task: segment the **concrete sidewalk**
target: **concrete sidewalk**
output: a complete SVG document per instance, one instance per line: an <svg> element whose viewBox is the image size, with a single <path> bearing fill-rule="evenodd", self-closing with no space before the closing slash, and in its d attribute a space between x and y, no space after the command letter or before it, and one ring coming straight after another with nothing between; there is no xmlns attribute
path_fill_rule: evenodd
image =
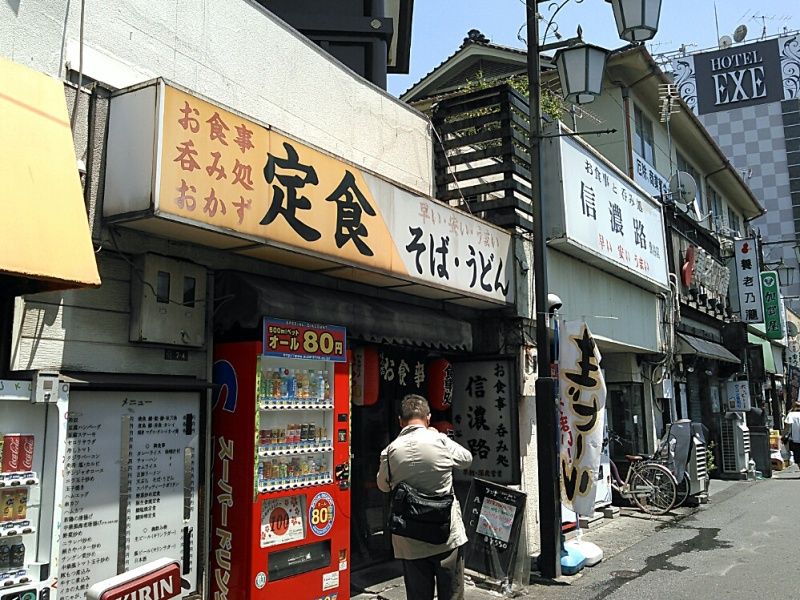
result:
<svg viewBox="0 0 800 600"><path fill-rule="evenodd" d="M620 515L613 519L604 519L591 527L583 530L583 539L597 544L604 551L604 561L609 559L663 528L668 527L699 510L703 510L703 505L695 507L682 507L662 516L650 516L634 508L620 508ZM397 560L356 572L351 575L352 600L406 600L401 567ZM721 502L757 483L750 481L711 480L709 492L709 502ZM465 600L487 600L505 597L495 589L489 589L482 581L482 577L476 574L471 577L468 572L466 584ZM515 597L534 597L536 588L553 582L548 580L539 582L533 577L529 585L514 584ZM567 585L581 576L563 577L555 584ZM797 476L797 468L790 468L788 475ZM782 475L787 475L785 470Z"/></svg>

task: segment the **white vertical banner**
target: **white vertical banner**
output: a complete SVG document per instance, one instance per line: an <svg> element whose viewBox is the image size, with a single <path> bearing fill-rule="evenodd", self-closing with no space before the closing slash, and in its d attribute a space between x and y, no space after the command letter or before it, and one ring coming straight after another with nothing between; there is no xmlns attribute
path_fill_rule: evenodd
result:
<svg viewBox="0 0 800 600"><path fill-rule="evenodd" d="M744 239L734 241L741 320L745 323L763 323L763 311L760 272L755 239Z"/></svg>
<svg viewBox="0 0 800 600"><path fill-rule="evenodd" d="M559 364L560 446L561 498L564 505L579 515L593 515L595 507L596 483L598 476L602 451L606 400L606 384L600 367L601 355L586 323L579 321L566 321L561 325L559 333Z"/></svg>

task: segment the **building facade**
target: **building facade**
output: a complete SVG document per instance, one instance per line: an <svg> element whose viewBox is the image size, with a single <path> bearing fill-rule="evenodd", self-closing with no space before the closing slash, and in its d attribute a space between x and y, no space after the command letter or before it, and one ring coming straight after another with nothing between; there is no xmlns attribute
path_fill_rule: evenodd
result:
<svg viewBox="0 0 800 600"><path fill-rule="evenodd" d="M767 213L752 222L766 242L785 242L764 247L764 261L774 264L783 260L788 266L798 269L797 256L793 250L800 231L800 106L800 39L795 32L768 39L734 44L728 47L676 57L670 64L678 91L689 107L698 117L766 208ZM702 209L708 215L709 229L720 231L737 228L726 211L716 204L716 197L709 196ZM796 296L800 293L800 281L795 281L783 289L785 295Z"/></svg>
<svg viewBox="0 0 800 600"><path fill-rule="evenodd" d="M404 394L417 391L433 398L436 426L461 436L476 456L473 472L459 474L459 494L473 475L506 482L519 481L518 356L500 343L502 326L530 301L519 245L509 232L434 198L432 130L429 119L360 77L260 5L250 2L153 4L135 1L89 10L43 3L0 7L0 53L10 66L32 72L63 90L60 109L72 111L75 159L65 158L65 173L82 180L85 202L77 212L89 226L99 278L86 277L93 290L23 287L16 289L0 331L6 349L4 375L23 378L48 370L70 385L70 431L88 442L70 443L63 492L64 509L59 598L80 598L92 583L164 555L180 561L186 593L241 598L260 589L261 575L248 579L230 571L232 542L225 515L233 500L227 493L229 467L263 482L289 476L265 472L263 457L273 457L265 427L251 433L259 447L238 466L231 463L231 448L215 429L214 407L229 407L234 393L214 352L219 343L261 343L263 318L345 326L354 386L344 385L351 402L336 418L337 441L349 442L354 457L326 469L351 506L323 512L351 522L345 555L329 553L326 579L315 578L308 597L336 593L347 598L350 569L391 556L383 519L385 497L374 488L379 452L397 432L396 410ZM454 393L453 386L489 380L510 390L506 396ZM22 88L14 102L42 110L39 96ZM327 530L307 526L307 536L284 547L294 550ZM235 500L260 511L251 482L251 491ZM234 542L260 547L258 537ZM489 402L504 403L504 411L490 410Z"/></svg>
<svg viewBox="0 0 800 600"><path fill-rule="evenodd" d="M547 212L549 289L562 297L561 318L586 320L597 339L608 389L607 422L627 443L610 445L611 457L622 464L629 452L653 453L668 423L684 418L704 424L718 454L729 383L749 374L745 347L726 347L725 326L739 321L737 297L729 298L729 283L736 278L733 262L733 239L750 232L749 222L765 213L761 203L697 117L674 97L675 109L668 124L660 119L661 87L671 82L643 47L631 47L612 53L607 64L603 93L590 104L579 107L561 107L561 117L580 138L591 155L582 163L573 159L563 171L557 167L571 153L562 137L546 137L542 147L544 196ZM439 196L466 203L498 223L513 224L523 231L531 225L530 180L523 157L508 149L525 142L513 133L526 130L525 98L502 86L524 72L524 53L497 45L476 34L468 36L458 50L401 97L432 114L440 145L436 147ZM651 199L660 218L651 223L635 212L631 218L607 211L623 204L613 202L616 185L607 168L632 182L636 191ZM709 196L717 214L724 214L733 227L722 236L694 206ZM679 171L690 172L696 184L693 198L678 199L670 192L670 180ZM575 227L588 217L592 218L591 236L581 239L563 221ZM545 88L558 95L556 75L545 63ZM656 276L663 258L663 278ZM496 131L490 142L485 130ZM552 128L547 134L566 133ZM754 377L759 393L762 382ZM653 271L640 270L643 263Z"/></svg>

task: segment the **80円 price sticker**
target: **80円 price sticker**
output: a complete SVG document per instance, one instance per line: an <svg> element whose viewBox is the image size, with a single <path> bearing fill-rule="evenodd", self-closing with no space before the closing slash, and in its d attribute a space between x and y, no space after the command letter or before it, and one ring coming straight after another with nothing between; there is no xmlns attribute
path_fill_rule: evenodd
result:
<svg viewBox="0 0 800 600"><path fill-rule="evenodd" d="M308 512L310 528L315 535L320 536L326 535L332 528L335 518L335 508L333 500L330 494L326 492L320 492L315 495L310 504Z"/></svg>

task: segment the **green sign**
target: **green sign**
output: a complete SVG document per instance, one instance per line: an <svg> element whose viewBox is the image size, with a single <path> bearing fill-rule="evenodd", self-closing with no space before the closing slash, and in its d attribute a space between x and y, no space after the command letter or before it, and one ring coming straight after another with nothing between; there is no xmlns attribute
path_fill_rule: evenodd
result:
<svg viewBox="0 0 800 600"><path fill-rule="evenodd" d="M783 320L781 312L781 302L779 290L779 281L777 272L773 271L765 271L760 273L762 288L762 294L766 335L768 339L780 339L784 337L783 326Z"/></svg>

